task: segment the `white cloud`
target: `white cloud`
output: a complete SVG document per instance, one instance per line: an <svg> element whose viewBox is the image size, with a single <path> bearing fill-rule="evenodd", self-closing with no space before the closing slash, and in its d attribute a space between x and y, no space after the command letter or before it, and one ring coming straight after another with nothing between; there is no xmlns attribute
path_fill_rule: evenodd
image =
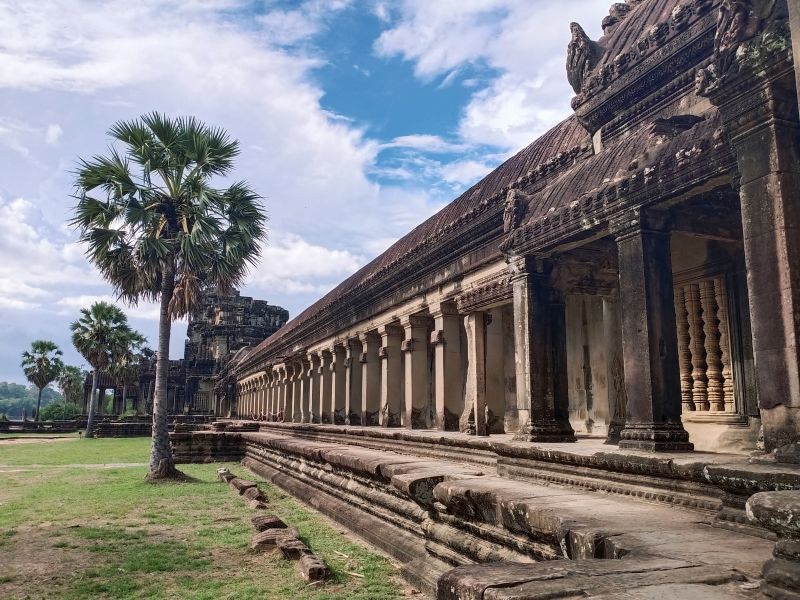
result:
<svg viewBox="0 0 800 600"><path fill-rule="evenodd" d="M406 148L418 150L430 153L446 153L459 152L465 150L466 146L464 144L449 142L439 136L426 134L416 134L396 137L391 141L380 146L381 149L396 148Z"/></svg>
<svg viewBox="0 0 800 600"><path fill-rule="evenodd" d="M381 34L374 47L380 56L399 56L414 63L416 76L425 81L447 74L441 85L451 84L456 72L472 65L487 66L496 74L475 93L463 113L459 128L462 139L468 143L496 145L507 150L518 149L526 145L571 112L569 101L572 94L565 76L566 47L570 39L569 22L582 19L587 32L599 37L601 20L608 10L608 0L572 0L531 2L527 0L402 0L399 20ZM470 77L461 84L473 88L480 81Z"/></svg>
<svg viewBox="0 0 800 600"><path fill-rule="evenodd" d="M443 166L441 170L442 178L449 183L455 183L464 186L474 183L491 171L494 166L473 160L462 160L452 162Z"/></svg>
<svg viewBox="0 0 800 600"><path fill-rule="evenodd" d="M45 140L46 144L51 145L56 145L62 137L63 131L60 125L56 124L51 124L47 126L45 134Z"/></svg>

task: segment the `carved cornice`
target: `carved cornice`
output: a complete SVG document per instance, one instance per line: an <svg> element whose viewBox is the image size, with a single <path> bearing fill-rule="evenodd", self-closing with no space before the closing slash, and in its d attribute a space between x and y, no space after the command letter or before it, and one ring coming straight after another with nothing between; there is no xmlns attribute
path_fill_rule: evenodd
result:
<svg viewBox="0 0 800 600"><path fill-rule="evenodd" d="M579 119L586 129L593 133L625 112L625 121L631 122L648 108L662 101L666 96L690 84L694 75L690 70L709 58L713 51L716 20L712 10L715 3L710 0L693 0L677 7L666 22L656 24L642 34L635 44L609 62L588 78L581 94L573 98L573 107ZM606 135L611 135L619 126L618 120Z"/></svg>
<svg viewBox="0 0 800 600"><path fill-rule="evenodd" d="M510 300L513 296L511 284L511 276L507 273L499 273L476 281L474 287L456 298L456 304L460 313L469 313L483 308Z"/></svg>
<svg viewBox="0 0 800 600"><path fill-rule="evenodd" d="M719 177L721 184L735 173L736 163L729 145L717 140L698 140L692 147L677 148L675 153L664 156L659 162L647 167L634 169L630 174L584 195L575 201L526 225L514 232L506 247L508 253L517 256L533 253L550 253L560 244L610 232L611 223L636 209L651 206L686 193L699 185Z"/></svg>

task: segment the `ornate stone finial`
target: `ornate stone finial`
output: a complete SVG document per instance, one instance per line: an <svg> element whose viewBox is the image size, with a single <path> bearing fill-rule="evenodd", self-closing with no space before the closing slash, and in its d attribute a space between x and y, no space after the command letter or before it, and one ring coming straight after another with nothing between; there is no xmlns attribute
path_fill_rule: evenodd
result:
<svg viewBox="0 0 800 600"><path fill-rule="evenodd" d="M631 5L625 2L619 2L611 5L608 16L603 19L602 26L604 35L609 35L615 26L625 18L631 9Z"/></svg>
<svg viewBox="0 0 800 600"><path fill-rule="evenodd" d="M522 205L523 201L523 194L517 189L512 189L507 192L503 217L503 230L507 235L520 226L524 210Z"/></svg>
<svg viewBox="0 0 800 600"><path fill-rule="evenodd" d="M570 26L572 34L572 38L568 46L567 64L566 68L569 82L576 94L580 94L583 88L584 82L589 72L597 65L600 54L599 46L589 38L581 26L577 23L572 22Z"/></svg>

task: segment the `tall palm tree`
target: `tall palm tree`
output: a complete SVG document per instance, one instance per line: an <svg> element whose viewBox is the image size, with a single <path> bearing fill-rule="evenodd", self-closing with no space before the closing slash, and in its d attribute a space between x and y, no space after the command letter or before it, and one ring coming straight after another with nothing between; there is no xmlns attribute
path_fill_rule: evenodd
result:
<svg viewBox="0 0 800 600"><path fill-rule="evenodd" d="M70 325L73 345L92 367L92 386L89 403L89 413L85 436L89 438L93 437L93 432L98 376L101 371L107 369L111 363L114 352L119 352L133 332L128 324L127 317L121 309L107 302L96 302L88 308L81 309L81 317Z"/></svg>
<svg viewBox="0 0 800 600"><path fill-rule="evenodd" d="M63 414L65 419L67 414L67 403L71 403L77 405L82 391L85 379L85 374L83 370L76 366L65 365L62 369L57 379L57 384L63 396L64 408Z"/></svg>
<svg viewBox="0 0 800 600"><path fill-rule="evenodd" d="M108 371L114 379L117 385L122 385L122 412L125 412L125 401L127 393L127 386L134 383L138 380L140 363L138 351L146 342L146 338L134 330L128 338L123 343L112 356Z"/></svg>
<svg viewBox="0 0 800 600"><path fill-rule="evenodd" d="M223 291L238 284L259 255L266 219L257 196L245 182L236 182L225 188L214 187L214 178L229 175L240 146L225 131L207 126L191 117L172 119L154 112L132 121L117 122L108 132L117 145L105 155L82 161L77 174L77 205L72 223L79 229L81 240L88 244L87 255L124 300L134 303L146 298L160 303L159 331L149 479L177 476L169 444L166 405L171 321L188 314L199 305L203 286L214 286Z"/></svg>
<svg viewBox="0 0 800 600"><path fill-rule="evenodd" d="M35 417L36 422L40 419L41 398L43 389L57 378L63 366L61 358L62 352L54 342L47 340L34 340L31 345L31 350L23 352L21 366L27 379L38 388L38 394Z"/></svg>

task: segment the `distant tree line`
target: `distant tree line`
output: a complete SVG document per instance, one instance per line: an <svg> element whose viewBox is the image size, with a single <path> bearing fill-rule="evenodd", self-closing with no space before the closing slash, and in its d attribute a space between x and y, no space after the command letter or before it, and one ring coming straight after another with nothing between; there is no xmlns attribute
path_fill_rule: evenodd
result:
<svg viewBox="0 0 800 600"><path fill-rule="evenodd" d="M4 414L9 418L17 419L21 418L24 410L28 417L33 417L35 412L38 394L38 388L32 384L28 386L4 381L0 383L0 414ZM52 403L62 403L64 398L62 394L49 387L45 387L42 391L42 405L43 409Z"/></svg>

